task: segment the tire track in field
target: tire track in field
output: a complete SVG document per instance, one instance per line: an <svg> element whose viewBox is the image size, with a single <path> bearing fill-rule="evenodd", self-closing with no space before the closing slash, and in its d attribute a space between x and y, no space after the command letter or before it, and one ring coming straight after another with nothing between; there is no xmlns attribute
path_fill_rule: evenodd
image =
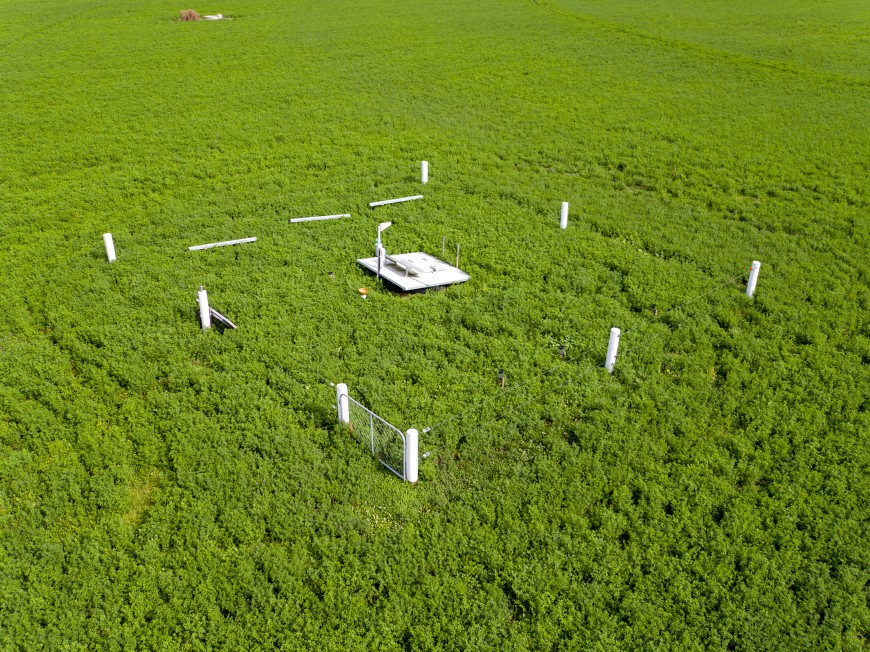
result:
<svg viewBox="0 0 870 652"><path fill-rule="evenodd" d="M783 61L763 59L740 53L706 46L670 37L662 36L620 23L577 12L557 5L547 0L531 0L534 6L555 16L573 19L606 30L649 41L662 45L671 50L678 50L720 64L728 64L747 69L765 69L809 79L814 79L818 82L868 90L870 86L870 80L827 71L818 70Z"/></svg>
<svg viewBox="0 0 870 652"><path fill-rule="evenodd" d="M76 19L90 12L105 6L104 2L99 2L87 5L62 17L53 20L36 27L28 32L24 33L17 39L13 41L11 40L0 46L0 54L4 57L28 44L38 40L43 36L52 31L56 28Z"/></svg>

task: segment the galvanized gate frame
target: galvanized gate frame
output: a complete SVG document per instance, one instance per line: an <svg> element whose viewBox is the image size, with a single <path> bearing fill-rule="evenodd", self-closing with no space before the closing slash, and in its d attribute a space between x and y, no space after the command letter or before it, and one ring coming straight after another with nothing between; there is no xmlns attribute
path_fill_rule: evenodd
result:
<svg viewBox="0 0 870 652"><path fill-rule="evenodd" d="M405 450L405 434L400 430L358 402L347 394L339 396L338 409L340 419L359 442L369 448L372 454L381 464L400 478L406 481L404 460ZM347 399L346 422L342 417L341 397Z"/></svg>

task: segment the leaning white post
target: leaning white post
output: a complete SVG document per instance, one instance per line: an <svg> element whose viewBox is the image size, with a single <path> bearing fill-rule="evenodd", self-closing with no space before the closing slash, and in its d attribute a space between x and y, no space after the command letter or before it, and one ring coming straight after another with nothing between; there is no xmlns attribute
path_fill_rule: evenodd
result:
<svg viewBox="0 0 870 652"><path fill-rule="evenodd" d="M428 181L428 161L421 161L421 180L422 184L426 184Z"/></svg>
<svg viewBox="0 0 870 652"><path fill-rule="evenodd" d="M746 291L747 297L752 297L756 288L761 262L757 261L753 261L750 269L750 273L747 285Z"/></svg>
<svg viewBox="0 0 870 652"><path fill-rule="evenodd" d="M116 259L116 254L113 242L113 238L111 233L104 233L103 236L108 262L114 262Z"/></svg>
<svg viewBox="0 0 870 652"><path fill-rule="evenodd" d="M620 328L613 327L610 332L610 337L606 357L606 361L605 365L608 372L612 374L615 364L620 338Z"/></svg>
<svg viewBox="0 0 870 652"><path fill-rule="evenodd" d="M342 383L338 383L336 386L337 402L337 406L339 422L345 424L349 423L348 389L346 384Z"/></svg>
<svg viewBox="0 0 870 652"><path fill-rule="evenodd" d="M202 329L209 329L211 326L211 316L208 301L207 291L200 285L198 292L197 300L199 304L200 317Z"/></svg>
<svg viewBox="0 0 870 652"><path fill-rule="evenodd" d="M407 431L405 435L404 458L404 472L405 480L411 483L416 483L418 480L419 454L419 448L418 431L412 428Z"/></svg>
<svg viewBox="0 0 870 652"><path fill-rule="evenodd" d="M568 222L568 218L569 202L562 202L561 207L560 226L563 230L567 228Z"/></svg>

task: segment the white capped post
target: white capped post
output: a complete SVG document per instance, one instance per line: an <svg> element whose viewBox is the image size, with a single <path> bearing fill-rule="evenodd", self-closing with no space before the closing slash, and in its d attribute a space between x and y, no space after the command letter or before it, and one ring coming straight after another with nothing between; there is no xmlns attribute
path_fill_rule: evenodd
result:
<svg viewBox="0 0 870 652"><path fill-rule="evenodd" d="M116 254L113 242L113 238L111 233L104 233L103 236L106 251L108 260L110 263L116 261Z"/></svg>
<svg viewBox="0 0 870 652"><path fill-rule="evenodd" d="M349 423L348 389L346 384L342 383L338 383L336 386L337 406L339 422L345 424Z"/></svg>
<svg viewBox="0 0 870 652"><path fill-rule="evenodd" d="M759 273L761 263L758 261L753 261L750 269L750 273L747 285L746 291L747 297L753 297L754 291L755 291Z"/></svg>
<svg viewBox="0 0 870 652"><path fill-rule="evenodd" d="M404 458L404 474L406 482L415 483L418 481L419 473L419 442L418 431L412 428L407 431L405 435Z"/></svg>
<svg viewBox="0 0 870 652"><path fill-rule="evenodd" d="M208 300L207 291L200 285L198 292L197 300L199 305L200 318L202 329L209 329L211 326L211 315Z"/></svg>
<svg viewBox="0 0 870 652"><path fill-rule="evenodd" d="M381 271L385 263L386 251L382 243L382 232L391 226L392 222L383 222L378 225L375 255L377 257L378 267L378 277L380 277Z"/></svg>
<svg viewBox="0 0 870 652"><path fill-rule="evenodd" d="M422 184L426 184L428 181L428 161L421 161L421 180Z"/></svg>
<svg viewBox="0 0 870 652"><path fill-rule="evenodd" d="M380 251L382 247L382 232L388 228L393 224L390 222L383 222L378 225L377 229L376 252L376 256L380 256Z"/></svg>
<svg viewBox="0 0 870 652"><path fill-rule="evenodd" d="M608 372L612 374L615 364L620 338L620 334L621 332L619 328L614 327L611 328L609 342L606 357L605 366Z"/></svg>
<svg viewBox="0 0 870 652"><path fill-rule="evenodd" d="M568 220L569 202L562 202L561 207L560 226L562 230L566 229L568 224Z"/></svg>

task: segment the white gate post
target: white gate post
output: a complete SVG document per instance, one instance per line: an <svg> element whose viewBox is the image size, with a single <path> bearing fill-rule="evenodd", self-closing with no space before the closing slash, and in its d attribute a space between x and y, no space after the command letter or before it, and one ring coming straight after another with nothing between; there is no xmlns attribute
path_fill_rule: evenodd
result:
<svg viewBox="0 0 870 652"><path fill-rule="evenodd" d="M404 450L404 472L405 480L411 483L416 483L418 480L419 454L419 448L418 431L412 428L407 431L405 435Z"/></svg>
<svg viewBox="0 0 870 652"><path fill-rule="evenodd" d="M620 338L620 328L613 327L610 332L610 337L606 357L606 361L605 365L608 372L612 374L614 367L618 349Z"/></svg>
<svg viewBox="0 0 870 652"><path fill-rule="evenodd" d="M106 251L108 260L110 263L116 261L116 254L113 242L113 238L111 233L104 233L103 236Z"/></svg>
<svg viewBox="0 0 870 652"><path fill-rule="evenodd" d="M349 423L348 389L346 384L342 383L338 383L336 386L337 402L337 406L339 422L345 424Z"/></svg>
<svg viewBox="0 0 870 652"><path fill-rule="evenodd" d="M747 296L751 298L755 291L759 273L761 263L758 261L753 261L750 269L750 273L747 285L746 292Z"/></svg>
<svg viewBox="0 0 870 652"><path fill-rule="evenodd" d="M428 161L421 161L421 180L422 184L426 184L428 181Z"/></svg>
<svg viewBox="0 0 870 652"><path fill-rule="evenodd" d="M207 291L200 285L198 292L197 300L199 304L199 308L201 324L202 329L209 329L211 326L211 316L208 302Z"/></svg>
<svg viewBox="0 0 870 652"><path fill-rule="evenodd" d="M568 218L569 202L562 202L561 207L560 226L563 230L567 228L568 222Z"/></svg>

